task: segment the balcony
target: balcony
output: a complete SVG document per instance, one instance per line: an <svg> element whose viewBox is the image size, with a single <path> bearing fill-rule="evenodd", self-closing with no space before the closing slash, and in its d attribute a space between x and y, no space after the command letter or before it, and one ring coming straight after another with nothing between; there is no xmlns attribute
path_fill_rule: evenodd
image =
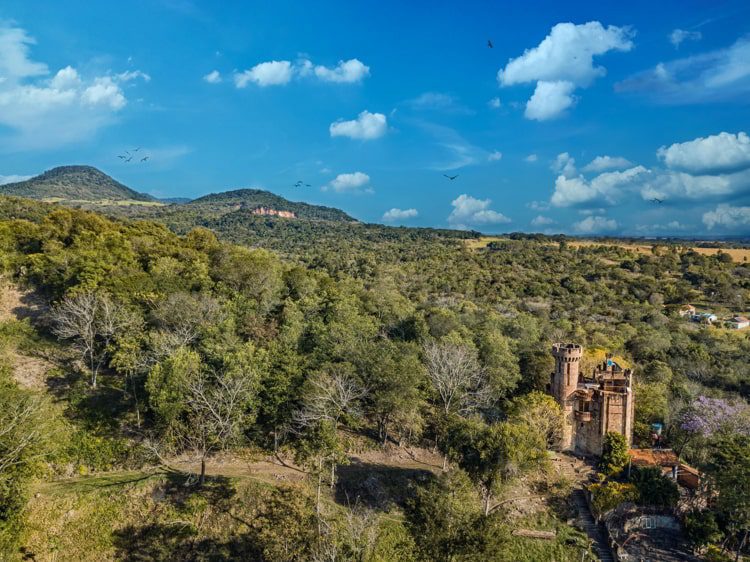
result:
<svg viewBox="0 0 750 562"><path fill-rule="evenodd" d="M590 422L592 419L592 413L589 411L576 410L575 409L574 414L576 420L582 422Z"/></svg>

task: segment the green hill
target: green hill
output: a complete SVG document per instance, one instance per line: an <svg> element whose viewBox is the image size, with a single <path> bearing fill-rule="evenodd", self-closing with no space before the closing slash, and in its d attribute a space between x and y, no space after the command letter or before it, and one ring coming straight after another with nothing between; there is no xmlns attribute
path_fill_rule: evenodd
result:
<svg viewBox="0 0 750 562"><path fill-rule="evenodd" d="M63 166L54 168L27 180L0 186L0 194L46 200L53 200L83 202L102 202L125 201L155 202L155 198L149 195L137 192L119 182L92 166L78 166Z"/></svg>
<svg viewBox="0 0 750 562"><path fill-rule="evenodd" d="M199 208L204 211L222 214L243 209L252 210L260 207L264 207L278 211L292 211L299 219L354 222L356 220L339 209L300 202L293 202L267 191L254 189L242 189L206 195L187 203L185 207Z"/></svg>

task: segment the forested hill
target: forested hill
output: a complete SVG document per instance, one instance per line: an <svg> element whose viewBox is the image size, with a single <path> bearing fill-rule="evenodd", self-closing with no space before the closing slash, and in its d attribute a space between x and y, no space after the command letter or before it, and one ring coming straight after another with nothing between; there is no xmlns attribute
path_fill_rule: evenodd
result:
<svg viewBox="0 0 750 562"><path fill-rule="evenodd" d="M25 181L7 184L0 187L0 194L39 199L45 199L94 202L107 201L155 201L155 198L147 194L140 193L122 184L106 174L91 166L76 165L56 167Z"/></svg>
<svg viewBox="0 0 750 562"><path fill-rule="evenodd" d="M187 204L190 208L199 208L204 211L234 211L240 209L247 209L251 210L260 207L266 207L279 211L292 211L298 218L312 220L322 220L351 222L355 220L343 211L335 208L308 204L303 202L293 202L268 191L253 189L240 189L219 193L210 194L194 200Z"/></svg>

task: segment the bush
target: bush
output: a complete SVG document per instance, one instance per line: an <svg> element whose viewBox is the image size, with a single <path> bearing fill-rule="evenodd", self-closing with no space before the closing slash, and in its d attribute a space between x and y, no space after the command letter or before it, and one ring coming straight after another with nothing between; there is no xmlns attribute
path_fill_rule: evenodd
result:
<svg viewBox="0 0 750 562"><path fill-rule="evenodd" d="M630 482L637 488L639 495L639 503L646 505L660 506L665 507L673 507L679 499L679 491L676 483L671 479L663 475L660 467L634 467L630 476Z"/></svg>
<svg viewBox="0 0 750 562"><path fill-rule="evenodd" d="M604 474L611 476L619 473L630 460L628 449L627 440L622 434L614 432L607 432L604 440L602 456L600 462L600 468Z"/></svg>
<svg viewBox="0 0 750 562"><path fill-rule="evenodd" d="M713 512L708 510L694 510L686 514L683 522L686 536L693 546L697 548L720 541L724 535L720 530Z"/></svg>
<svg viewBox="0 0 750 562"><path fill-rule="evenodd" d="M592 494L592 505L597 515L601 515L615 508L622 503L627 501L636 502L639 496L637 488L633 484L610 481L608 482L593 484L589 486L589 490Z"/></svg>

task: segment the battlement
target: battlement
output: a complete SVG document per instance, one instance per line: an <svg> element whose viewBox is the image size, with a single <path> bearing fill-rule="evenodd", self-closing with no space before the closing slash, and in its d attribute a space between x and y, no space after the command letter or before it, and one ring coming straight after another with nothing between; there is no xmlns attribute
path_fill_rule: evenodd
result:
<svg viewBox="0 0 750 562"><path fill-rule="evenodd" d="M583 353L583 349L581 345L572 343L555 343L552 347L552 355L558 359L565 361L579 361L582 357Z"/></svg>

